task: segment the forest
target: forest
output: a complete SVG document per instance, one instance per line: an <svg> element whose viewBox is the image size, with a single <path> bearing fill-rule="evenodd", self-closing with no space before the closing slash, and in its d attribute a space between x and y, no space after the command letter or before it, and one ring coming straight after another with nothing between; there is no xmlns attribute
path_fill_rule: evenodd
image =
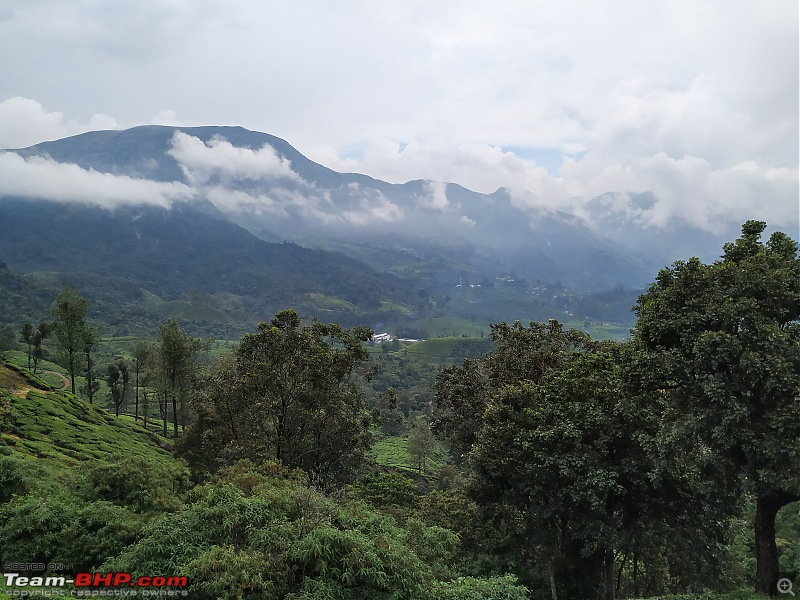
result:
<svg viewBox="0 0 800 600"><path fill-rule="evenodd" d="M724 245L720 259L707 265L694 257L662 269L634 305L635 325L626 341L599 340L558 320L492 323L487 336L458 339L449 345L447 360L432 361L399 342L375 348L370 327L325 323L287 307L231 343L188 331L179 318L168 317L148 336L110 336L92 317L92 305L78 288L65 283L45 314L22 306L0 328L0 556L5 574L0 599L31 591L30 580L89 573L119 573L164 583L157 591L196 598L612 600L618 598L746 600L800 591L800 266L797 242L779 231L764 240L765 222L747 221L739 239ZM78 586L53 586L51 597L72 597ZM4 286L21 281L0 269ZM101 580L92 590L115 592Z"/></svg>

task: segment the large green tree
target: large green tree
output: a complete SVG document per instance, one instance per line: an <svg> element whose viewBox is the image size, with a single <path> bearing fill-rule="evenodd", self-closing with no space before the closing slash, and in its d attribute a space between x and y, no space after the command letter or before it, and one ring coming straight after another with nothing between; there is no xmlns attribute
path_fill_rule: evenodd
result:
<svg viewBox="0 0 800 600"><path fill-rule="evenodd" d="M775 516L781 507L800 498L800 322L800 265L797 244L783 233L773 233L766 243L760 241L766 223L751 220L743 225L741 239L725 245L722 259L708 265L695 258L662 270L636 308L639 317L634 336L644 351L638 362L637 379L642 392L664 397L666 434L677 446L692 448L695 458L712 457L715 468L707 473L717 481L721 494L735 487L754 494L757 506L754 528L757 565L757 591L775 595L778 572L778 558L775 540Z"/></svg>
<svg viewBox="0 0 800 600"><path fill-rule="evenodd" d="M72 394L76 389L75 380L80 358L84 350L84 334L87 327L87 321L88 301L82 297L75 288L65 285L58 294L50 312L53 318L52 330L62 350L65 365L70 374Z"/></svg>
<svg viewBox="0 0 800 600"><path fill-rule="evenodd" d="M277 314L269 323L260 323L257 333L245 335L233 355L223 358L210 378L204 392L198 396L198 418L185 444L198 460L210 466L220 453L229 458L246 457L254 460L275 459L290 467L299 467L312 474L323 484L347 480L361 461L372 440L369 431L370 419L353 379L354 371L368 357L361 343L369 339L371 332L368 328L345 330L335 324L326 325L317 321L303 326L296 311L287 310Z"/></svg>

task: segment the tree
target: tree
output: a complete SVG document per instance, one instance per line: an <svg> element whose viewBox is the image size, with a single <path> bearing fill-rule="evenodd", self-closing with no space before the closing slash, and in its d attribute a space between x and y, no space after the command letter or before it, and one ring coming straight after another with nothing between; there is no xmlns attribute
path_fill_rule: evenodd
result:
<svg viewBox="0 0 800 600"><path fill-rule="evenodd" d="M343 329L337 324L326 325L318 321L302 326L298 315L293 309L279 312L269 323L260 323L257 333L246 334L233 354L224 358L217 364L196 404L197 420L187 433L186 447L195 453L195 463L204 462L209 469L220 452L230 460L243 457L258 461L277 459L286 466L303 468L324 485L349 479L360 464L371 441L369 430L371 420L353 380L354 371L368 356L361 343L371 338L370 328ZM199 455L200 448L206 448L205 458Z"/></svg>
<svg viewBox="0 0 800 600"><path fill-rule="evenodd" d="M93 404L94 393L98 391L100 385L94 376L94 362L92 353L96 344L96 337L92 325L86 325L82 333L83 345L83 350L86 360L86 389L90 404Z"/></svg>
<svg viewBox="0 0 800 600"><path fill-rule="evenodd" d="M496 347L492 353L481 359L464 359L461 366L450 366L443 369L437 376L434 386L434 431L443 435L455 456L463 459L475 444L482 425L482 417L492 394L503 386L528 381L537 381L551 368L561 365L576 352L586 352L598 346L586 333L575 330L564 331L562 325L552 318L547 324L531 322L526 329L518 321L511 325L504 323L491 325L491 338Z"/></svg>
<svg viewBox="0 0 800 600"><path fill-rule="evenodd" d="M133 355L134 386L135 394L135 420L139 420L139 403L140 377L148 362L148 357L152 351L149 343L142 339L137 339L134 344ZM145 426L146 424L146 416L145 418Z"/></svg>
<svg viewBox="0 0 800 600"><path fill-rule="evenodd" d="M14 328L10 325L5 325L0 328L0 353L11 349L15 347L15 337Z"/></svg>
<svg viewBox="0 0 800 600"><path fill-rule="evenodd" d="M32 369L31 368L32 353L33 343L33 327L31 323L25 322L22 327L20 333L22 341L27 345L27 356L28 370Z"/></svg>
<svg viewBox="0 0 800 600"><path fill-rule="evenodd" d="M57 340L62 349L66 366L70 374L72 394L75 394L75 378L78 367L78 358L84 349L84 334L87 324L87 318L88 302L78 292L75 288L65 285L57 296L55 302L50 311L54 319L52 327Z"/></svg>
<svg viewBox="0 0 800 600"><path fill-rule="evenodd" d="M706 474L716 481L721 494L736 488L751 492L757 500L754 528L757 565L757 592L777 594L778 558L775 537L775 516L782 506L800 498L800 419L800 278L797 243L782 233L773 233L766 244L760 241L766 224L749 220L742 228L742 238L725 245L722 259L707 265L694 258L662 270L650 288L638 301L635 339L642 347L636 379L642 392L664 397L667 421L673 425L663 431L681 446L693 448L693 457L712 457L715 468Z"/></svg>
<svg viewBox="0 0 800 600"><path fill-rule="evenodd" d="M183 331L174 319L170 317L160 328L160 334L156 352L156 358L159 372L158 381L162 399L164 403L162 407L166 435L167 402L171 402L174 437L178 438L178 427L179 417L178 404L183 405L192 385L195 370L197 365L196 356L202 346L202 341L191 337Z"/></svg>
<svg viewBox="0 0 800 600"><path fill-rule="evenodd" d="M109 365L107 371L107 382L109 386L111 399L114 404L116 416L119 416L119 407L124 401L129 380L129 372L126 364L122 359L118 363Z"/></svg>
<svg viewBox="0 0 800 600"><path fill-rule="evenodd" d="M419 473L421 474L425 472L428 459L435 449L436 441L432 432L427 423L422 419L418 419L409 433L407 444L408 450L415 462Z"/></svg>
<svg viewBox="0 0 800 600"><path fill-rule="evenodd" d="M32 337L33 351L33 373L37 374L38 364L43 356L43 349L42 345L44 340L49 336L51 329L51 324L43 321L41 321L38 326Z"/></svg>

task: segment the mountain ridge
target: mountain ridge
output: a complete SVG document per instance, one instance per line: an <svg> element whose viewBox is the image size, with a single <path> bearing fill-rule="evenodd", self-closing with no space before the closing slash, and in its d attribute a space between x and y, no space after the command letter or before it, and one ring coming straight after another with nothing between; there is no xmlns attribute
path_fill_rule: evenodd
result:
<svg viewBox="0 0 800 600"><path fill-rule="evenodd" d="M284 140L272 135L229 126L180 127L147 125L124 130L89 132L12 151L22 158L43 157L56 163L77 165L86 171L162 183L178 183L192 190L193 200L213 204L224 218L268 239L334 241L360 240L378 245L420 244L434 240L445 246L475 248L475 255L486 257L475 268L486 269L489 264L499 271L514 272L530 279L561 282L576 289L603 290L620 286L641 288L652 276L653 266L616 241L595 233L576 216L553 209L520 210L508 189L501 188L491 194L480 194L455 183L414 180L401 184L387 183L359 173L339 173L309 159Z"/></svg>

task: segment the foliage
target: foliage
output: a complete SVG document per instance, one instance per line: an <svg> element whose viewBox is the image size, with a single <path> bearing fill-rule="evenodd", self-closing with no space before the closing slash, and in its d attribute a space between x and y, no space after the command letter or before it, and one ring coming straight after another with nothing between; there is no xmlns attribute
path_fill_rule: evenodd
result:
<svg viewBox="0 0 800 600"><path fill-rule="evenodd" d="M435 583L433 587L433 596L439 600L525 600L529 597L527 589L518 583L516 578L512 574L481 579L472 577L460 577L451 581L443 581Z"/></svg>
<svg viewBox="0 0 800 600"><path fill-rule="evenodd" d="M637 306L638 320L635 335L643 350L632 379L641 391L662 404L669 427L664 428L665 445L687 448L705 477L716 482L720 495L735 493L740 484L755 494L757 503L756 521L757 591L774 591L777 579L778 561L774 529L775 516L780 507L800 498L800 478L796 467L800 459L800 393L800 263L796 243L784 234L775 232L765 245L760 239L766 223L749 220L742 228L742 238L725 246L722 259L707 266L695 258L663 270Z"/></svg>
<svg viewBox="0 0 800 600"><path fill-rule="evenodd" d="M23 469L20 462L17 458L5 455L0 452L0 505L10 500L14 494L20 493L25 490L27 484Z"/></svg>
<svg viewBox="0 0 800 600"><path fill-rule="evenodd" d="M119 549L134 542L140 531L141 519L129 510L103 501L84 503L62 491L53 495L42 497L33 494L17 497L0 508L1 517L0 536L5 542L0 549L0 558L4 563L20 561L20 556L33 563L44 563L55 562L72 565L77 570L87 570L99 564Z"/></svg>
<svg viewBox="0 0 800 600"><path fill-rule="evenodd" d="M430 428L427 423L422 419L417 419L408 436L408 451L414 460L417 470L421 474L426 472L429 458L433 453L436 447L436 441Z"/></svg>
<svg viewBox="0 0 800 600"><path fill-rule="evenodd" d="M318 321L302 326L296 312L288 310L277 314L269 324L260 323L258 333L245 335L232 355L220 360L202 392L196 398L197 418L182 444L191 463L197 467L213 470L217 459L246 457L254 460L277 459L287 466L303 468L324 486L352 478L371 442L370 420L351 376L367 356L361 344L371 336L369 328L346 330L335 324L325 325Z"/></svg>
<svg viewBox="0 0 800 600"><path fill-rule="evenodd" d="M179 462L161 463L140 458L133 458L118 454L92 466L86 472L80 492L83 497L92 500L103 500L141 512L151 511L166 512L177 510L182 505L181 499L189 487L188 469Z"/></svg>
<svg viewBox="0 0 800 600"><path fill-rule="evenodd" d="M362 477L354 486L357 495L376 507L385 507L389 506L409 508L413 505L418 493L418 486L409 478L401 474L388 472L379 472L379 473Z"/></svg>
<svg viewBox="0 0 800 600"><path fill-rule="evenodd" d="M437 574L445 575L457 541L453 533L412 520L407 527L399 527L391 518L375 513L359 502L337 502L307 487L274 463L265 463L260 467L242 462L221 470L215 478L194 491L192 502L176 513L153 521L145 528L140 539L101 566L102 571L123 570L139 574L172 571L189 575L193 598L430 598Z"/></svg>
<svg viewBox="0 0 800 600"><path fill-rule="evenodd" d="M80 296L75 288L65 285L59 293L51 309L51 314L54 320L52 326L53 332L64 353L64 362L70 374L71 382L71 392L75 394L75 378L78 367L78 357L84 348L84 335L87 325L87 320L88 301Z"/></svg>
<svg viewBox="0 0 800 600"><path fill-rule="evenodd" d="M505 323L492 325L491 339L496 343L496 350L485 358L476 360L465 359L460 367L455 366L447 367L441 371L435 382L435 415L434 430L444 435L456 456L464 457L476 442L483 415L492 392L507 384L514 384L525 381L535 381L549 369L560 365L572 353L590 350L597 345L585 334L576 330L564 330L557 321L552 320L547 324L531 323L527 329L517 322L510 326Z"/></svg>

